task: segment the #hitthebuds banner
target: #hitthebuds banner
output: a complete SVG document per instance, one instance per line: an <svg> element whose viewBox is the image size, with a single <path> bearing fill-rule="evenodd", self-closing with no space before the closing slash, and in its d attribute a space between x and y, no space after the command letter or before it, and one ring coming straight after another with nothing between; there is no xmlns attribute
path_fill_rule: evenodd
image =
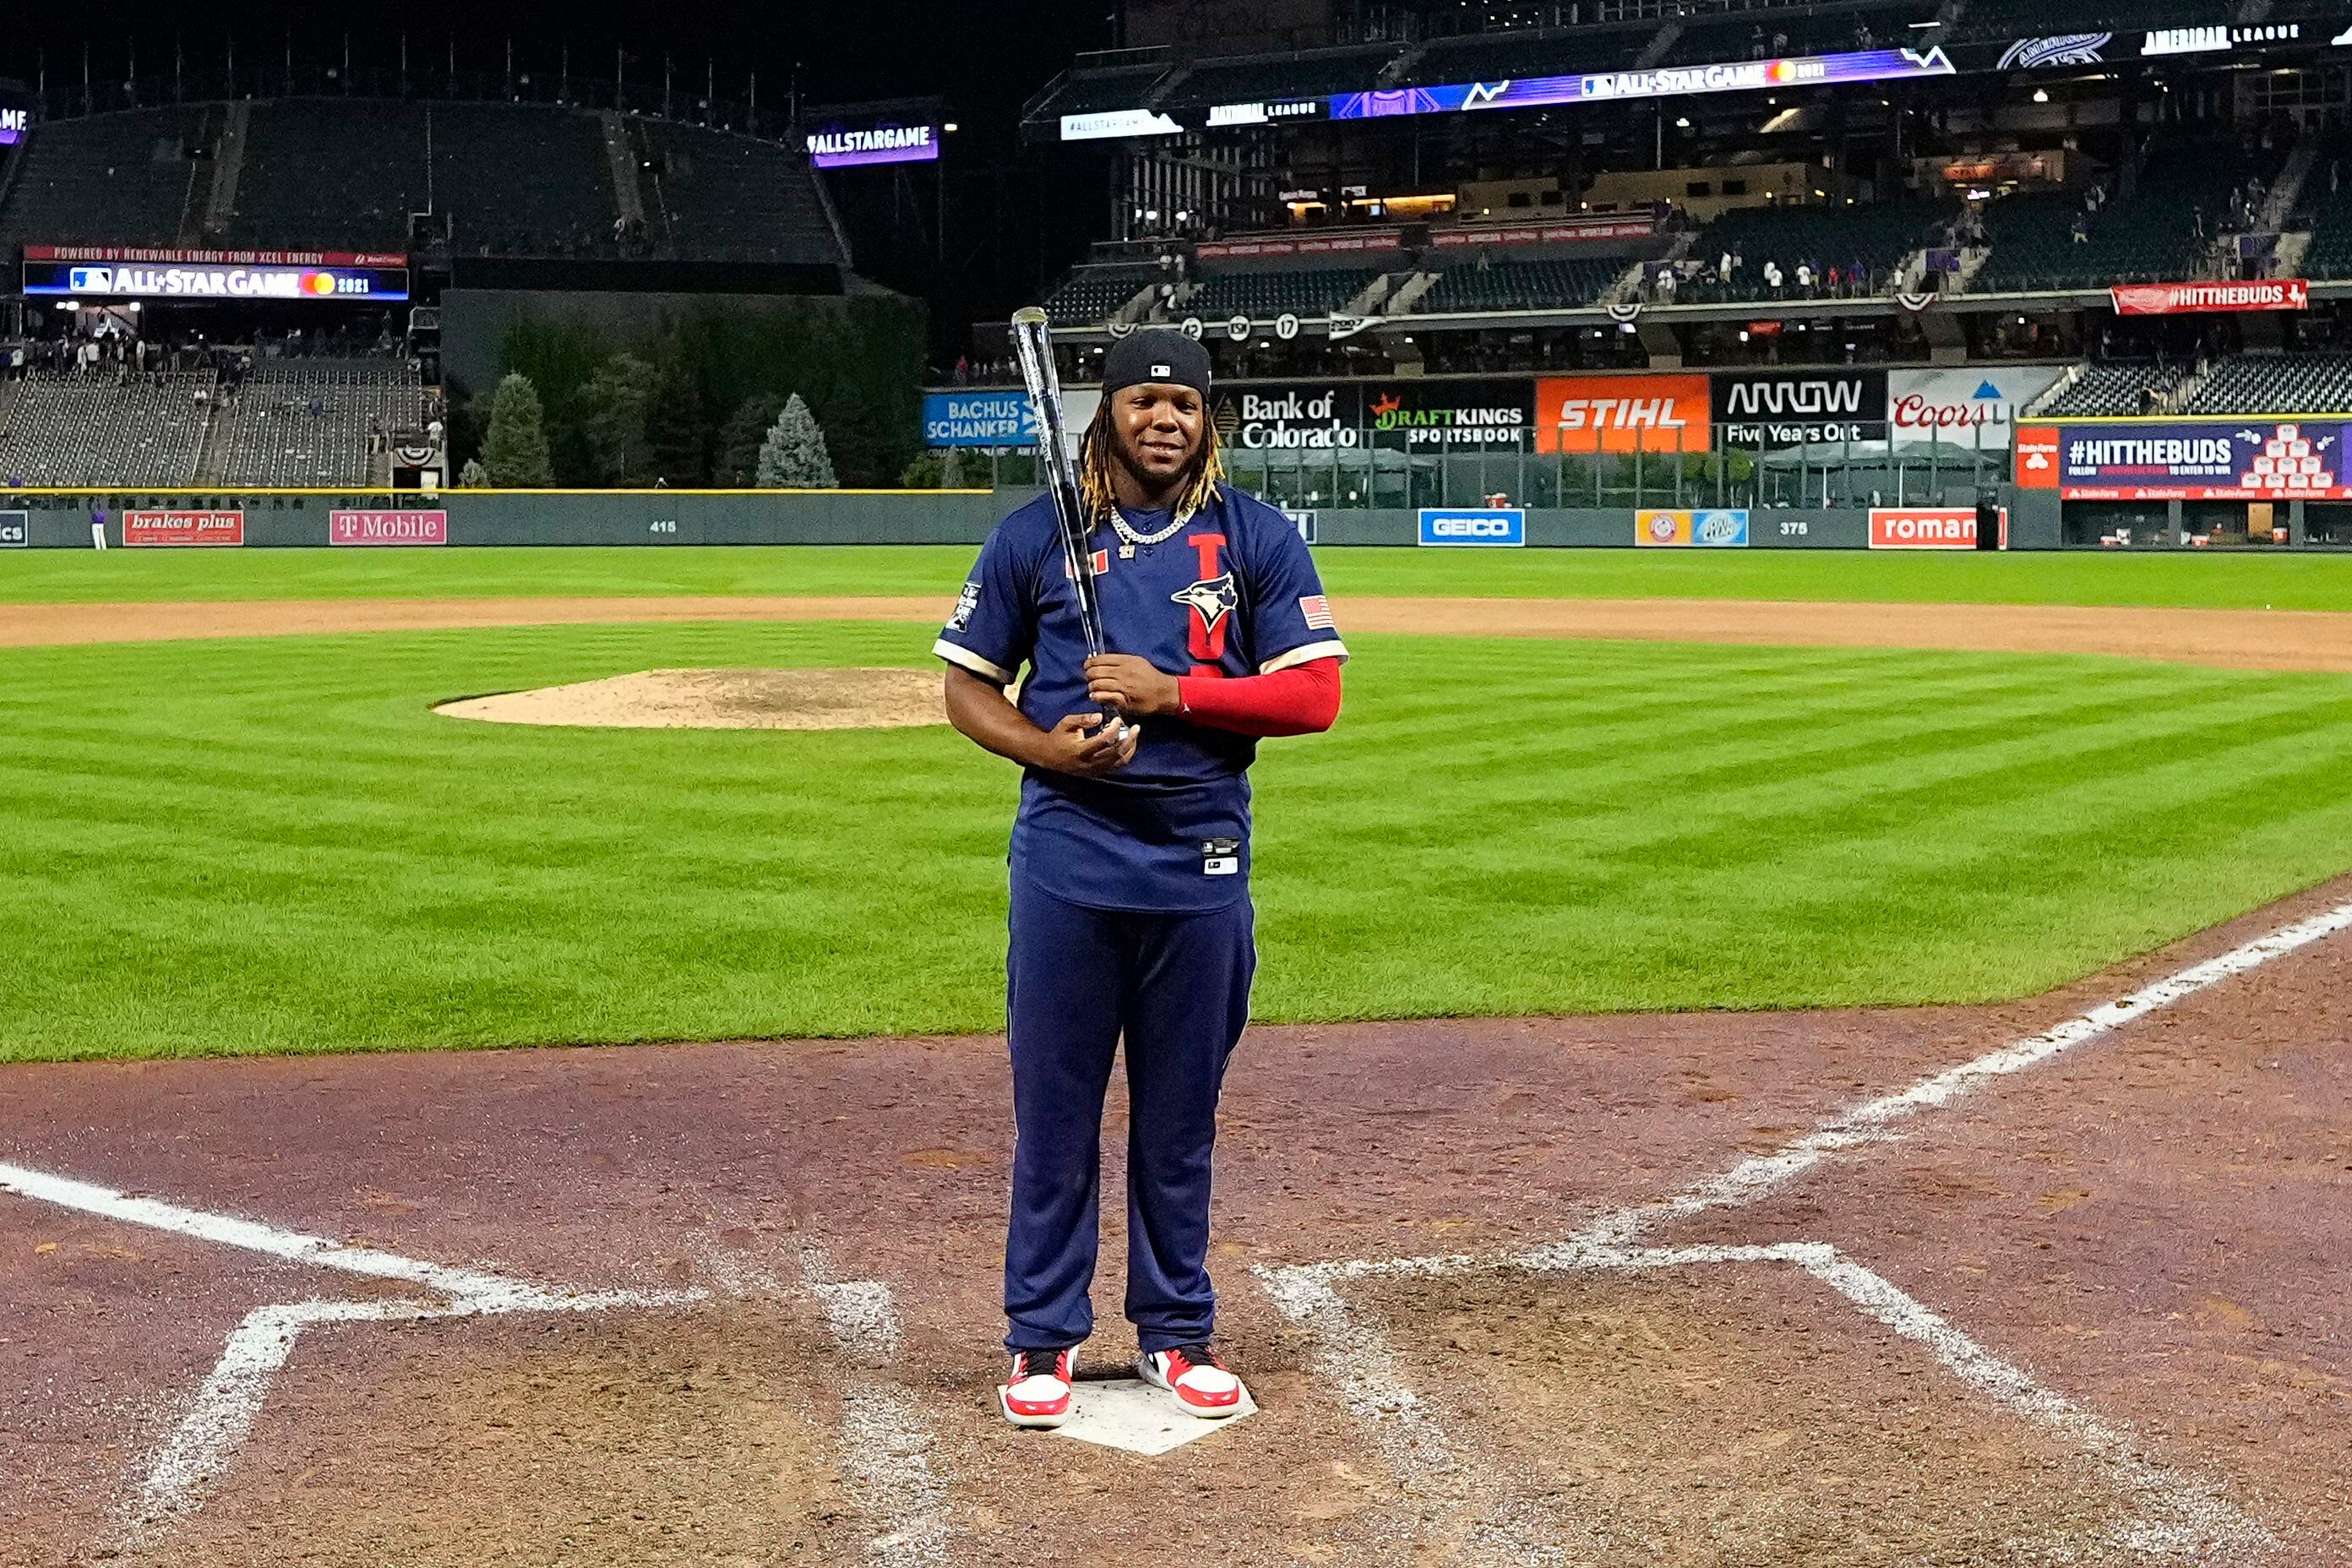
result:
<svg viewBox="0 0 2352 1568"><path fill-rule="evenodd" d="M2032 427L2019 444L2019 481L2021 488L2047 488L2050 460L2054 456L2056 485L2066 500L2352 500L2352 486L2346 483L2344 455L2347 426L2341 423L2238 422L2073 425Z"/></svg>
<svg viewBox="0 0 2352 1568"><path fill-rule="evenodd" d="M2298 310L2309 309L2308 284L2305 279L2288 279L2119 285L2110 289L2112 305L2117 315L2160 315L2188 313Z"/></svg>

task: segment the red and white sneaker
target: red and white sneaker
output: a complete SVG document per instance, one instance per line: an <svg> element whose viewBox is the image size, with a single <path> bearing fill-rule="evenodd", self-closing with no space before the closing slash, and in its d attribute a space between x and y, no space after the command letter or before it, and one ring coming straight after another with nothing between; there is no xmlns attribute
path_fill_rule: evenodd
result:
<svg viewBox="0 0 2352 1568"><path fill-rule="evenodd" d="M1013 1352L1008 1375L998 1390L1004 1418L1018 1427L1054 1428L1066 1422L1072 1411L1075 1346L1057 1351L1034 1350Z"/></svg>
<svg viewBox="0 0 2352 1568"><path fill-rule="evenodd" d="M1202 1343L1143 1354L1138 1363L1139 1374L1146 1383L1171 1393L1187 1412L1203 1419L1224 1419L1239 1411L1244 1393L1242 1381L1225 1366L1208 1343Z"/></svg>

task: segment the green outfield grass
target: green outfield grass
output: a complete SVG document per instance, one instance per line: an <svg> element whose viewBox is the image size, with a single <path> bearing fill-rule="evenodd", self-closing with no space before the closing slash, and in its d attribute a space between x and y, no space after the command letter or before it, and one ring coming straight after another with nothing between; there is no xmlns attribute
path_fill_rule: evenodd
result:
<svg viewBox="0 0 2352 1568"><path fill-rule="evenodd" d="M2352 555L2034 553L1996 555L1794 551L1432 550L1325 547L1318 556L1335 595L1724 598L2352 610ZM500 548L427 550L0 552L0 603L375 597L464 597L636 595L935 595L950 601L975 552L966 546Z"/></svg>
<svg viewBox="0 0 2352 1568"><path fill-rule="evenodd" d="M20 1058L992 1029L1001 1016L1004 842L1015 776L944 729L817 734L541 730L446 721L426 710L436 700L667 666L922 663L920 628L859 625L584 627L0 651L0 1057ZM1263 1019L1986 1000L2033 993L2352 867L2352 679L2233 673L2103 659L1366 637L1336 733L1269 746L1258 775Z"/></svg>

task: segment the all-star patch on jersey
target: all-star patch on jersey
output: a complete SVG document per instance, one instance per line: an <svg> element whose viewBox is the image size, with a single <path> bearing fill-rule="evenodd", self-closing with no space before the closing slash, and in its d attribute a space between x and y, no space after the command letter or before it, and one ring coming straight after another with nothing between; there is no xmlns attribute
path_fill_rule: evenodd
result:
<svg viewBox="0 0 2352 1568"><path fill-rule="evenodd" d="M1057 898L1097 909L1186 911L1219 909L1247 894L1250 812L1246 771L1255 755L1255 739L1165 716L1147 719L1135 761L1111 776L1092 780L1029 769L1012 839L1013 868ZM1224 485L1213 501L1171 537L1123 556L1108 524L1097 529L1094 555L1104 635L1109 651L1139 656L1169 674L1237 679L1348 654L1333 625L1311 555L1290 521L1271 506ZM1024 717L1048 730L1069 713L1092 711L1082 670L1085 650L1070 575L1050 499L1014 511L993 531L934 652L1002 686L1030 667L1018 700ZM1149 536L1170 525L1171 512L1127 513L1132 531Z"/></svg>

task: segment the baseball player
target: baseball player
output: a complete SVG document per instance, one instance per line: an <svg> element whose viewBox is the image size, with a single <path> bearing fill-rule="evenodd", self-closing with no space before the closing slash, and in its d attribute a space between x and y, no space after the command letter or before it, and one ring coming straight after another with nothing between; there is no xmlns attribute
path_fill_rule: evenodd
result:
<svg viewBox="0 0 2352 1568"><path fill-rule="evenodd" d="M1139 1336L1139 1373L1194 1415L1217 1419L1240 1408L1244 1387L1213 1350L1215 1297L1206 1265L1216 1106L1227 1061L1244 1027L1255 964L1247 773L1259 737L1324 731L1337 719L1346 656L1307 547L1283 513L1223 482L1205 350L1179 332L1150 329L1122 339L1105 357L1101 402L1078 463L1107 653L1087 658L1068 563L1050 498L1023 507L993 530L940 639L948 718L965 736L1024 770L1012 839L1007 1005L1016 1131L1004 1279L1010 1369L998 1392L1004 1416L1018 1426L1055 1426L1069 1417L1075 1352L1094 1328L1089 1291L1098 1250L1099 1128L1115 1047L1124 1038L1129 1096L1128 1316ZM1006 692L1026 666L1016 704Z"/></svg>

